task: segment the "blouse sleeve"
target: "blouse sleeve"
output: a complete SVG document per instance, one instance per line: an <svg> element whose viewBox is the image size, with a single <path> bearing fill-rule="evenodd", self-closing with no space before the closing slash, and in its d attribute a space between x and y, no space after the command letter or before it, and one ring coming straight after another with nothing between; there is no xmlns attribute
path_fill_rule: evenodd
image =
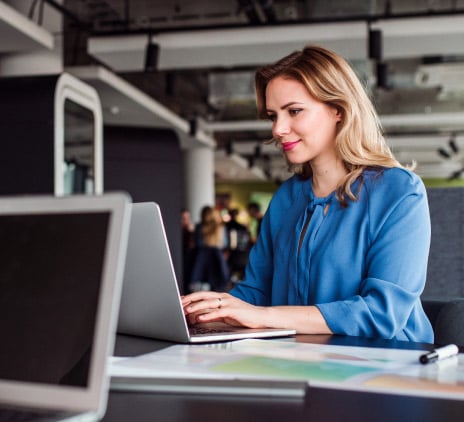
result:
<svg viewBox="0 0 464 422"><path fill-rule="evenodd" d="M429 211L425 187L420 179L409 171L396 172L402 177L390 178L380 178L386 182L372 183L365 191L368 196L368 218L370 242L365 255L366 275L361 281L358 295L342 300L317 305L329 326L334 333L362 336L388 338L396 337L399 332L408 330L408 320L411 319L411 332L423 332L428 329L426 318L417 307L419 298L425 286L426 274L431 232Z"/></svg>
<svg viewBox="0 0 464 422"><path fill-rule="evenodd" d="M274 196L262 220L258 237L256 242L252 248L249 255L248 264L246 267L244 280L237 284L230 292L234 296L249 303L260 306L267 306L271 305L271 290L273 271L273 249L270 245L272 244L271 231L271 219L273 204L276 201Z"/></svg>

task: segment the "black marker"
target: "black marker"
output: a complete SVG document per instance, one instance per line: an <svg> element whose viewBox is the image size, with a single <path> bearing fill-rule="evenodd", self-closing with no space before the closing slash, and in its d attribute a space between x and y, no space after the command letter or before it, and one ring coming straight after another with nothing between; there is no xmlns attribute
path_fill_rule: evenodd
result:
<svg viewBox="0 0 464 422"><path fill-rule="evenodd" d="M456 355L460 352L458 348L455 344L451 344L446 346L438 348L428 353L421 355L419 358L420 363L425 364L437 361L438 360L442 360Z"/></svg>

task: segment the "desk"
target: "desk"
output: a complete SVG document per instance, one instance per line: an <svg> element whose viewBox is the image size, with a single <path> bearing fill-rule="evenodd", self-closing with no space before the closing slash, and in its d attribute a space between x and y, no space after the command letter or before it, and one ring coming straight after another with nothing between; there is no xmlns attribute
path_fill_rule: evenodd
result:
<svg viewBox="0 0 464 422"><path fill-rule="evenodd" d="M254 422L285 421L346 421L391 422L412 421L429 422L464 421L464 401L436 399L376 393L361 392L309 387L304 399L292 398L212 395L167 393L166 394L133 392L110 391L107 411L103 420L107 422L182 421ZM295 341L312 343L372 347L381 347L430 350L432 345L396 341L374 340L341 336L311 335L300 335L295 337ZM135 356L168 347L172 343L141 338L118 335L115 350L115 356Z"/></svg>

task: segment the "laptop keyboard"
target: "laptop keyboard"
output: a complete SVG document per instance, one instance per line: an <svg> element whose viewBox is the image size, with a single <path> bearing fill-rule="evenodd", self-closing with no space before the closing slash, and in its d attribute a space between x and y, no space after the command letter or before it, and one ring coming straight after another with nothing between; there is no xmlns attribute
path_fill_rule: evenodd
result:
<svg viewBox="0 0 464 422"><path fill-rule="evenodd" d="M195 335L214 334L227 333L233 331L232 329L222 328L199 327L191 327L189 330L191 335Z"/></svg>
<svg viewBox="0 0 464 422"><path fill-rule="evenodd" d="M47 413L28 410L10 409L12 408L6 409L0 408L0 422L31 422L29 421L39 422L56 421L65 415L55 412L51 413Z"/></svg>

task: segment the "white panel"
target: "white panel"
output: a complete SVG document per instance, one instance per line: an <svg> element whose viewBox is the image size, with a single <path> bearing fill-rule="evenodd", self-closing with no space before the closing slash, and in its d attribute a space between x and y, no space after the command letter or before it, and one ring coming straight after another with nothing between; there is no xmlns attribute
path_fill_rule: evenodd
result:
<svg viewBox="0 0 464 422"><path fill-rule="evenodd" d="M347 23L279 26L270 27L191 31L168 33L164 33L151 37L152 41L160 46L158 61L158 70L175 69L202 68L221 66L236 66L257 65L272 62L294 50L299 49L308 44L319 44L334 50L351 60L366 59L367 24L363 22ZM144 69L145 51L148 41L147 35L132 35L130 36L100 37L90 37L87 52L117 71L132 71Z"/></svg>
<svg viewBox="0 0 464 422"><path fill-rule="evenodd" d="M54 44L53 35L43 28L39 26L17 11L3 2L0 2L0 53L15 52L22 50L43 49L53 49Z"/></svg>
<svg viewBox="0 0 464 422"><path fill-rule="evenodd" d="M54 131L55 145L54 149L55 157L55 195L64 195L64 176L63 171L64 157L65 117L64 113L65 103L67 99L72 101L91 111L94 118L93 126L94 130L94 150L93 185L94 193L103 193L103 123L100 99L96 90L92 87L79 80L67 73L63 73L58 79L55 91L54 108L55 108Z"/></svg>
<svg viewBox="0 0 464 422"><path fill-rule="evenodd" d="M190 127L188 122L148 95L112 72L102 67L96 66L86 66L82 67L70 67L65 70L92 86L98 91L102 104L104 125L120 125L146 127L169 128L175 130L180 139L182 148L188 148L200 144L215 146L215 141L199 129L193 138L189 133Z"/></svg>
<svg viewBox="0 0 464 422"><path fill-rule="evenodd" d="M386 59L392 59L416 57L431 55L457 55L464 54L464 45L463 41L464 33L464 15L454 16L411 18L381 20L372 24L372 29L378 29L382 31L383 35L383 57Z"/></svg>

